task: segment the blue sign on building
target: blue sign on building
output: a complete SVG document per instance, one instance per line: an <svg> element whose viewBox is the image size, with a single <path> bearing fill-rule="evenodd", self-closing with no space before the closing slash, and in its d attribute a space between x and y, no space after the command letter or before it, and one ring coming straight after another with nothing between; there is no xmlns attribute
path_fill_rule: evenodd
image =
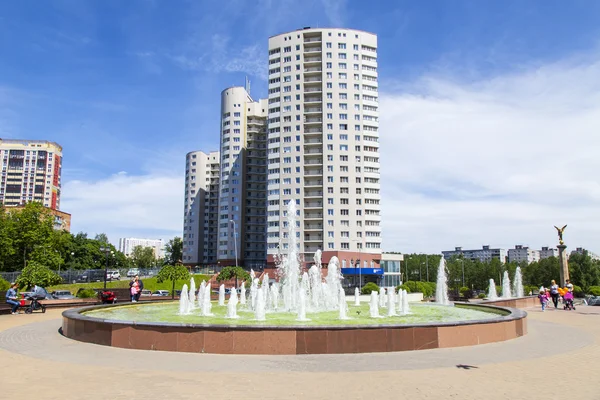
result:
<svg viewBox="0 0 600 400"><path fill-rule="evenodd" d="M344 275L383 275L384 273L383 268L342 268L340 272Z"/></svg>

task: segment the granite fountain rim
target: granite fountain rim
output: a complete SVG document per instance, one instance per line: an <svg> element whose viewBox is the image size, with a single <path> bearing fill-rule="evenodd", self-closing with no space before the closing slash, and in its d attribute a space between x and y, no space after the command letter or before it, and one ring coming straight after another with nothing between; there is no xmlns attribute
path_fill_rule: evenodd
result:
<svg viewBox="0 0 600 400"><path fill-rule="evenodd" d="M453 306L472 309L490 309L492 314L500 312L507 313L490 319L443 322L436 322L405 324L345 325L278 325L210 324L163 322L156 322L120 320L91 317L82 313L94 310L101 309L122 307L132 303L126 303L102 305L95 305L64 310L61 317L74 320L126 326L147 327L164 327L191 328L209 330L254 331L272 330L285 331L343 330L362 329L414 328L433 327L445 327L490 324L519 320L527 317L527 312L521 309L491 305L463 303L456 302Z"/></svg>

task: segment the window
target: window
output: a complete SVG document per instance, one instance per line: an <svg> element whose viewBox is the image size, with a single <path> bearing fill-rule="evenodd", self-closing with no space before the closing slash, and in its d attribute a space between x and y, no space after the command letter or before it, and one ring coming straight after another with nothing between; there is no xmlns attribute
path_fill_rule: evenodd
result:
<svg viewBox="0 0 600 400"><path fill-rule="evenodd" d="M338 49L346 49L346 44L344 43L338 43Z"/></svg>

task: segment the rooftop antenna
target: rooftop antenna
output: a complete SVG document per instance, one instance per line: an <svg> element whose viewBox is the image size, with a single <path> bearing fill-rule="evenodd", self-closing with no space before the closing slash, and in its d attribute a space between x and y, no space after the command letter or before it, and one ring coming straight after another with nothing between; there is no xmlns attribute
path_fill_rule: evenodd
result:
<svg viewBox="0 0 600 400"><path fill-rule="evenodd" d="M249 96L250 94L251 88L251 84L249 79L248 76L246 76L245 81L245 89L247 92Z"/></svg>

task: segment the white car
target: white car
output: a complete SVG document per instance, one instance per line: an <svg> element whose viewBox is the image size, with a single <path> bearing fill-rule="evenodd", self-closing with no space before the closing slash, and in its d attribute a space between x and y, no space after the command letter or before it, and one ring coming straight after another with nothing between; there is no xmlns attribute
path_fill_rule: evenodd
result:
<svg viewBox="0 0 600 400"><path fill-rule="evenodd" d="M120 272L115 270L116 271L108 271L106 276L107 280L120 280Z"/></svg>
<svg viewBox="0 0 600 400"><path fill-rule="evenodd" d="M135 268L131 269L127 272L127 277L133 277L137 275L139 275L139 269Z"/></svg>
<svg viewBox="0 0 600 400"><path fill-rule="evenodd" d="M157 290L152 293L152 296L156 296L163 297L169 296L169 294L170 294L168 290Z"/></svg>

